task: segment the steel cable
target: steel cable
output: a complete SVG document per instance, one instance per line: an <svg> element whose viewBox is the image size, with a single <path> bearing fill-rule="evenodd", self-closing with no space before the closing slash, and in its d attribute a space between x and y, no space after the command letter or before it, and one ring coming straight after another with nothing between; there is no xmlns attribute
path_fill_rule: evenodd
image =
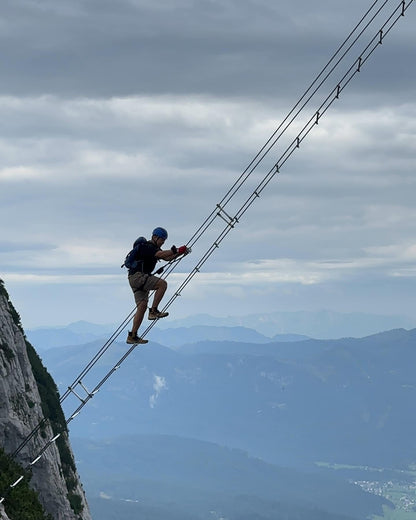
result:
<svg viewBox="0 0 416 520"><path fill-rule="evenodd" d="M223 211L225 206L229 203L274 146L332 74L336 68L385 6L389 0L384 1L382 5L371 18L322 81L318 82L332 63L373 10L379 0L376 0L371 6L288 114L221 200L221 201L187 242L188 247L195 245L219 216L226 221L226 225L165 305L163 311L167 310L208 260L273 178L280 172L280 168L284 165L334 102L338 99L340 94L355 76L398 21L402 17L413 2L402 0L373 37L347 71L332 89L318 108L285 150L276 163L268 172L232 218ZM116 363L95 386L90 393L82 383L82 380L98 362L125 328L136 310L135 307L75 379L60 399L61 404L73 393L82 402L66 420L66 424L73 420L87 403L135 349L137 345L132 345ZM47 422L44 418L19 446L11 456L15 457ZM25 469L29 469L41 457L44 452L64 431L54 432L54 437L45 443L34 459ZM87 395L82 399L74 390L80 383ZM167 277L180 262L176 262L169 266L163 278ZM146 336L156 323L156 319L145 330L141 337ZM21 476L10 488L18 484L24 476ZM2 496L0 503L5 500ZM317 87L312 91L317 82Z"/></svg>

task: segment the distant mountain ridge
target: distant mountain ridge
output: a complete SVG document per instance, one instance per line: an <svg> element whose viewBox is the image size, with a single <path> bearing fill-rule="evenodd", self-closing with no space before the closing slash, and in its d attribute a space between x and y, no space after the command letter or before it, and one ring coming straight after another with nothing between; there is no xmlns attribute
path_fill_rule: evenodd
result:
<svg viewBox="0 0 416 520"><path fill-rule="evenodd" d="M151 332L149 339L164 344L175 346L207 340L219 341L223 340L246 341L257 343L265 343L269 341L296 341L309 338L332 339L347 337L361 337L388 330L400 328L409 329L416 327L416 321L402 316L388 316L358 313L339 313L331 311L308 312L299 310L298 312L277 312L265 314L252 314L240 317L236 316L218 317L207 315L195 315L179 320L171 319L161 320ZM118 328L118 324L95 324L84 321L80 321L61 327L44 327L26 330L27 338L40 350L69 345L80 345L100 339L106 339ZM169 335L169 340L165 338Z"/></svg>
<svg viewBox="0 0 416 520"><path fill-rule="evenodd" d="M175 327L199 325L222 326L243 326L251 328L264 335L270 337L280 334L298 334L312 338L331 339L346 337L361 337L388 330L400 328L410 329L416 327L416 320L404 316L384 315L356 312L344 313L327 310L319 311L285 311L266 313L250 314L242 316L226 316L221 318L203 314L190 316L179 320L171 320L161 323L160 327Z"/></svg>
<svg viewBox="0 0 416 520"><path fill-rule="evenodd" d="M267 337L252 329L241 326L214 326L194 325L196 326L169 328L162 329L155 327L151 332L151 339L171 347L176 347L205 340L218 341L228 340L237 342L246 341L253 343L266 343L272 341L299 341L309 338L305 336L294 334L287 334L277 335L273 338ZM28 330L27 335L31 342L41 351L56 347L80 345L98 340L106 341L117 328L116 326L91 324L86 322L76 322L65 327ZM120 339L127 335L124 330L120 335Z"/></svg>
<svg viewBox="0 0 416 520"><path fill-rule="evenodd" d="M28 338L38 350L43 350L51 348L72 345L79 345L103 338L111 334L116 327L112 325L100 325L91 323L84 321L78 321L62 327L42 327L34 329L29 329L25 331Z"/></svg>
<svg viewBox="0 0 416 520"><path fill-rule="evenodd" d="M72 429L76 434L95 438L110 437L124 433L164 433L195 438L239 448L279 464L304 465L319 460L352 464L382 466L408 464L416 460L416 428L415 417L416 388L414 369L416 362L416 330L398 329L358 339L315 340L287 343L270 342L266 344L224 342L201 342L172 349L153 342L137 350L120 370L121 376L115 375L89 409L88 420L75 420ZM66 389L69 374L75 376L102 345L97 342L92 344L50 350L43 353L43 358L59 385ZM114 345L99 367L100 377L116 362L126 349L124 342Z"/></svg>
<svg viewBox="0 0 416 520"><path fill-rule="evenodd" d="M137 348L94 398L87 411L71 423L71 435L81 437L77 457L87 464L84 476L93 513L103 520L131 520L142 516L158 520L210 520L214 518L275 520L281 516L298 520L359 520L380 513L382 499L375 497L359 506L346 490L338 491L314 479L328 464L343 465L358 472L367 465L378 469L378 475L401 475L398 470L416 462L416 429L415 416L416 386L414 372L416 361L416 330L395 329L359 338L314 339L286 342L275 341L245 327L195 327L160 330L169 347L153 341ZM103 346L102 338L91 343L43 350L42 357L62 391ZM243 450L270 463L291 468L295 476L291 485L291 477L275 467L268 476L282 491L282 500L274 500L249 460L238 458ZM121 340L113 344L90 374L82 378L89 389L113 367L129 347ZM64 404L70 414L80 401L72 395ZM176 341L214 336L223 340L203 340L175 345ZM336 500L339 491L342 498L361 511L345 508ZM334 482L349 477L333 470ZM227 487L227 479L236 484L235 490ZM310 483L301 473L312 472ZM228 471L237 471L231 480ZM253 341L234 341L250 337ZM308 500L308 493L312 493L314 500Z"/></svg>

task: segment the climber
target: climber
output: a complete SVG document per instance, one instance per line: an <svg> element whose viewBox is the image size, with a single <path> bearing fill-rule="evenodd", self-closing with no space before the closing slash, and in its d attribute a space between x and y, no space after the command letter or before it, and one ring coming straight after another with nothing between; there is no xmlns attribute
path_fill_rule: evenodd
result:
<svg viewBox="0 0 416 520"><path fill-rule="evenodd" d="M166 229L157 226L152 233L152 237L150 241L145 241L142 237L135 242L135 246L131 252L135 257L135 262L129 264L126 257L126 266L129 267L128 276L129 284L133 291L137 309L133 319L132 330L128 332L126 343L131 344L143 344L149 341L136 335L141 324L146 311L149 297L149 291L155 290L152 305L149 309L148 320L155 320L168 316L169 312L162 312L157 309L166 291L167 287L167 281L152 274L157 262L161 260L168 262L177 258L182 255L187 255L190 251L185 245L178 248L174 246L168 250L162 250L161 248L168 236Z"/></svg>

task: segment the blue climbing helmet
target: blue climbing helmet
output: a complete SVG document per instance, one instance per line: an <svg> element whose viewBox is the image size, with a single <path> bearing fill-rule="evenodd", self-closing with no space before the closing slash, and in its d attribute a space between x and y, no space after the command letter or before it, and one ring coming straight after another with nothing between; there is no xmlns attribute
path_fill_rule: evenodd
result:
<svg viewBox="0 0 416 520"><path fill-rule="evenodd" d="M168 236L167 230L161 227L158 227L154 229L152 235L163 239L166 240Z"/></svg>

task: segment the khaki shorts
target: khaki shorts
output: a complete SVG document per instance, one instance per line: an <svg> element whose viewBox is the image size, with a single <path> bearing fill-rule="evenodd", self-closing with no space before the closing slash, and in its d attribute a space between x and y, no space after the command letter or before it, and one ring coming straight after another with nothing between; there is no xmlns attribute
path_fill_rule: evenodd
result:
<svg viewBox="0 0 416 520"><path fill-rule="evenodd" d="M160 279L154 275L150 275L139 272L136 273L127 277L131 288L133 291L136 304L137 304L143 301L147 301L149 296L149 291L155 290Z"/></svg>

